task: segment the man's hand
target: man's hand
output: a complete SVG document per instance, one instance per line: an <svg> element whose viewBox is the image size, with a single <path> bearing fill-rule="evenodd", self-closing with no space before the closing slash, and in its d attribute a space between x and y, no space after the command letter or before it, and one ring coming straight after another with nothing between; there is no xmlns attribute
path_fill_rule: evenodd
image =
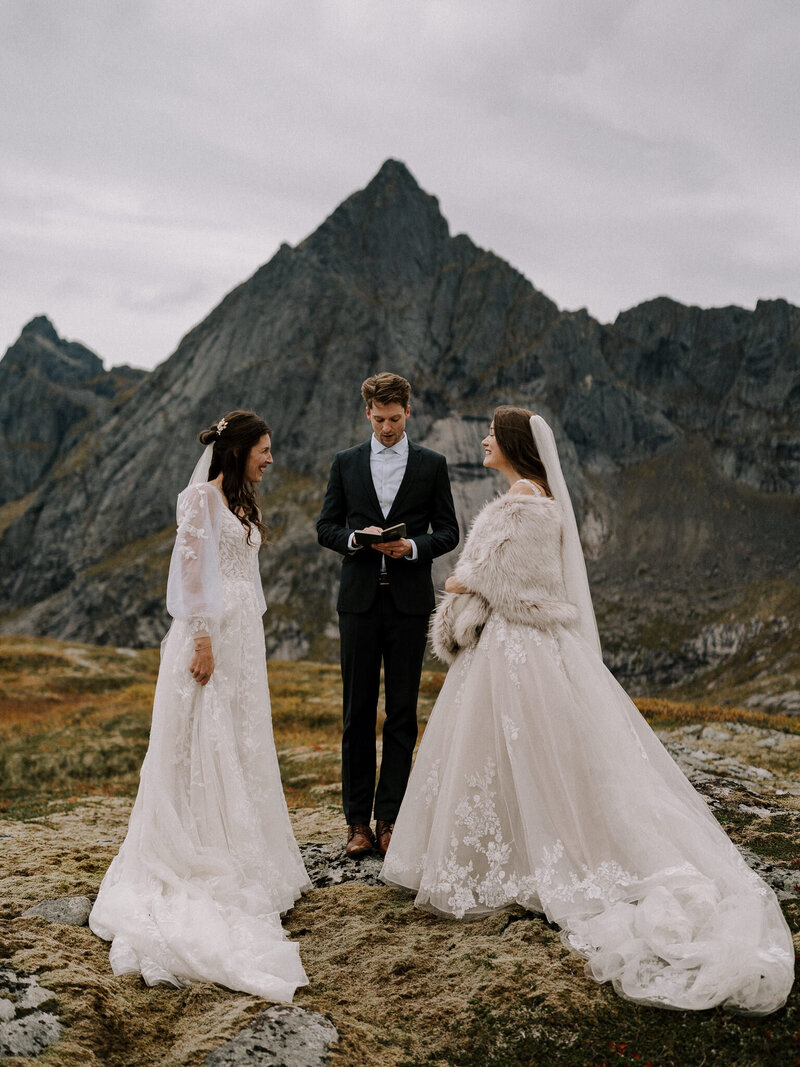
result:
<svg viewBox="0 0 800 1067"><path fill-rule="evenodd" d="M375 544L370 546L383 554L392 558L402 558L411 554L413 547L411 541L407 539L402 539L395 541Z"/></svg>

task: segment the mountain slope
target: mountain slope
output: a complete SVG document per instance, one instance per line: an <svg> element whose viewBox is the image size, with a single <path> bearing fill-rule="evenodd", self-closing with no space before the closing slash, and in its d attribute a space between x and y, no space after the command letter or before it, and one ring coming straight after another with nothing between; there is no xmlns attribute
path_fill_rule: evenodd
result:
<svg viewBox="0 0 800 1067"><path fill-rule="evenodd" d="M644 656L667 650L675 662L663 684L683 683L713 666L680 649L707 629L769 610L750 591L767 580L784 590L770 609L782 617L796 584L800 562L788 534L800 515L800 433L792 409L798 397L798 309L782 301L762 302L756 310L687 308L663 298L623 313L614 324L600 325L584 311L564 312L500 258L451 233L435 199L423 191L403 164L389 159L366 188L350 197L295 249L285 244L267 264L229 294L105 422L84 436L1 535L0 552L14 564L0 572L0 629L115 643L154 644L164 630L163 588L173 528L174 502L197 458L196 431L230 407L253 407L271 422L276 463L264 505L274 539L261 564L270 608L266 621L273 655L334 656L336 557L317 548L313 527L332 453L367 436L359 389L364 376L392 368L413 382L411 437L447 454L462 527L484 499L502 487L482 470L479 443L494 405L509 402L536 408L552 421L582 526L604 639L620 676L641 677ZM440 579L451 561L443 560L435 572Z"/></svg>

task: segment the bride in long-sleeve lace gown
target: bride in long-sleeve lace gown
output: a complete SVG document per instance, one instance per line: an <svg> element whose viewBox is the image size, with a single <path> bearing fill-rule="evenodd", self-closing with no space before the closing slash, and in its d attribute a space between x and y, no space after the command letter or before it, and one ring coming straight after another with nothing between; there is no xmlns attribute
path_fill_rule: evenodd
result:
<svg viewBox="0 0 800 1067"><path fill-rule="evenodd" d="M168 579L167 606L175 621L163 643L148 748L125 841L104 878L90 917L91 930L111 943L110 962L115 974L140 973L148 984L210 981L277 1001L290 1002L297 986L308 984L296 944L288 940L279 918L310 885L289 821L272 733L262 618L265 607L257 560L263 530L252 489L271 460L269 427L251 412L232 412L199 436L206 448L190 483L177 500L178 531Z"/></svg>
<svg viewBox="0 0 800 1067"><path fill-rule="evenodd" d="M773 891L752 871L602 661L578 532L552 434L544 420L521 409L499 408L485 442L485 465L504 473L511 488L478 514L431 628L435 651L451 664L419 749L382 871L383 881L415 891L417 905L458 919L485 914L513 903L543 914L559 925L565 945L585 958L587 972L600 982L610 980L619 994L640 1003L683 1009L723 1007L759 1016L783 1006L793 983L794 955L791 935Z"/></svg>

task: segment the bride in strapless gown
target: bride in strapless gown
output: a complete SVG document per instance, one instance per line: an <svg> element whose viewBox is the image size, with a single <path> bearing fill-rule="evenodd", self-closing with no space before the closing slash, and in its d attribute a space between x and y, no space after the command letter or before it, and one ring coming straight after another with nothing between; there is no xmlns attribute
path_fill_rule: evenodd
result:
<svg viewBox="0 0 800 1067"><path fill-rule="evenodd" d="M111 942L110 961L114 974L141 973L147 984L210 981L277 1001L290 1002L297 986L308 984L296 944L288 940L279 918L310 885L291 827L282 788L271 723L262 615L265 607L257 560L261 539L260 521L250 488L271 461L269 427L250 412L232 412L200 437L208 445L190 483L178 500L178 531L169 575L167 605L175 620L164 642L155 695L149 745L125 841L103 880L89 920L93 932ZM243 461L230 459L237 445ZM249 528L241 519L250 512ZM239 500L226 499L223 489Z"/></svg>
<svg viewBox="0 0 800 1067"><path fill-rule="evenodd" d="M632 1001L665 1007L699 1010L717 1005L758 1016L782 1007L793 984L794 954L791 935L774 893L746 864L707 807L603 663L580 544L552 433L544 420L520 409L498 409L485 448L485 464L506 474L511 488L477 515L433 624L434 648L452 663L423 737L382 870L383 881L413 890L418 906L458 919L482 915L515 903L557 922L565 945L585 958L587 973Z"/></svg>

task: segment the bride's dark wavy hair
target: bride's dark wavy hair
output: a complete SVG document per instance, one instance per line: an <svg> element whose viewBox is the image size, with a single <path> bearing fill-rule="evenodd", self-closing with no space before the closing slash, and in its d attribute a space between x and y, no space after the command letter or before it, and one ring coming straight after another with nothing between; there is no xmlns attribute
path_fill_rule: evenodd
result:
<svg viewBox="0 0 800 1067"><path fill-rule="evenodd" d="M262 544L266 542L268 529L262 521L252 484L245 481L244 475L250 450L267 434L271 434L271 430L265 421L253 412L236 410L228 413L207 429L200 432L198 439L204 445L214 443L209 472L209 480L213 480L222 472L222 490L231 511L244 525L250 538L253 528L258 530Z"/></svg>
<svg viewBox="0 0 800 1067"><path fill-rule="evenodd" d="M526 409L504 405L495 409L493 416L495 440L504 456L519 475L535 482L544 489L548 496L553 497L547 479L546 469L539 456L530 425L530 419L533 413Z"/></svg>

